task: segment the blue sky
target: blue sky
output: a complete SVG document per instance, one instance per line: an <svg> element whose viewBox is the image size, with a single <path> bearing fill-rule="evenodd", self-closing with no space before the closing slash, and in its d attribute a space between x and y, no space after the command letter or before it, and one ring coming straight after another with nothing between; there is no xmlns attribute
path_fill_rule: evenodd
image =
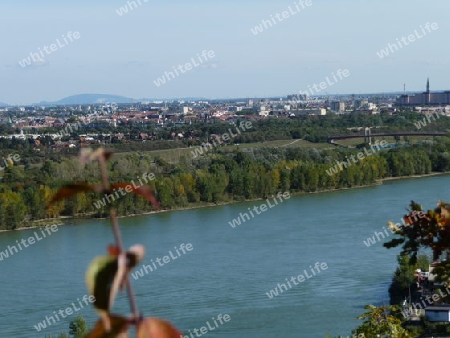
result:
<svg viewBox="0 0 450 338"><path fill-rule="evenodd" d="M446 17L450 11L450 2L446 0L419 1L413 0L339 0L312 0L312 5L255 35L250 30L271 16L294 7L294 1L270 1L238 0L216 1L140 0L141 5L120 17L115 10L128 5L126 0L67 1L43 0L1 0L0 10L3 15L0 24L2 47L0 62L1 85L0 102L19 104L57 100L70 95L86 93L100 93L121 95L136 98L166 98L191 96L212 98L255 97L282 95L303 91L341 69L348 69L351 75L323 91L330 93L355 93L399 91L405 82L408 91L424 90L426 79L429 75L432 90L450 89L448 77L450 62L448 40L450 23ZM204 50L213 50L216 56L203 64L158 87L152 82L176 65L186 63ZM69 31L79 31L80 37L46 56L43 62L21 67L18 62L47 45L54 43ZM437 22L439 28L381 59L375 54L397 39L412 34L427 23Z"/></svg>

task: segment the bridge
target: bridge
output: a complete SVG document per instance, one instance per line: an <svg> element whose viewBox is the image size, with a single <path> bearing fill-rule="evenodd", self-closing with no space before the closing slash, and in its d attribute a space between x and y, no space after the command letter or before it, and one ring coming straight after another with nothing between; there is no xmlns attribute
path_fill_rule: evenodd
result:
<svg viewBox="0 0 450 338"><path fill-rule="evenodd" d="M364 142L371 144L371 137L392 136L446 136L447 134L448 133L440 132L431 133L423 132L411 132L389 133L385 133L373 134L370 132L370 128L366 128L364 131L364 135L356 135L334 136L330 136L327 138L327 142L333 144L335 140L349 139L356 138L364 138Z"/></svg>

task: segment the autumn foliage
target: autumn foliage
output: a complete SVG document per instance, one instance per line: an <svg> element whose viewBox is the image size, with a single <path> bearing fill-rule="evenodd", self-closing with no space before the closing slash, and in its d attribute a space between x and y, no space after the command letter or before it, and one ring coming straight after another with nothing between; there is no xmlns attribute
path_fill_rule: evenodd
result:
<svg viewBox="0 0 450 338"><path fill-rule="evenodd" d="M420 249L431 249L433 261L438 261L437 267L432 271L437 277L437 281L442 281L447 283L450 279L450 262L447 261L450 251L450 205L442 201L438 201L437 206L434 210L423 211L421 206L413 201L411 201L410 208L410 212L403 217L403 224L394 224L389 221L389 227L401 238L395 238L383 245L387 248L395 247L402 245L401 255L406 255L410 257L412 265L416 262Z"/></svg>

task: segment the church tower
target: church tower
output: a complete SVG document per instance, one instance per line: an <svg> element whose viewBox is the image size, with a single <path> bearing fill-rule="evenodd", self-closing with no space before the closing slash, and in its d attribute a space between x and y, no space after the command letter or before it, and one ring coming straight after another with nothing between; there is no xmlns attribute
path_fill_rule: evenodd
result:
<svg viewBox="0 0 450 338"><path fill-rule="evenodd" d="M423 104L428 105L430 104L431 100L431 95L430 91L429 78L427 78L427 81L426 90L423 94Z"/></svg>

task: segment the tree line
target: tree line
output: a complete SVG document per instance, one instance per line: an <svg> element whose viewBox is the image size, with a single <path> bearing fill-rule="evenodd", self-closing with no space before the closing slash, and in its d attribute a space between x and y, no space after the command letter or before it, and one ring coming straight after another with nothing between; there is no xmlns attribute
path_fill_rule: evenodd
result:
<svg viewBox="0 0 450 338"><path fill-rule="evenodd" d="M266 199L280 191L288 191L294 194L348 188L373 184L383 178L427 174L433 171L442 172L450 170L449 139L442 138L433 141L408 147L384 150L366 158L334 175L328 175L326 171L338 161L343 161L360 150L342 149L323 150L298 148L266 148L242 150L219 148L195 159L184 157L177 163L168 163L161 159L151 156L144 152L137 152L115 155L109 165L112 180L117 183L131 181L138 183L143 174L154 174L155 178L147 183L155 192L163 208L168 210L172 209L255 199ZM104 217L104 208L97 208L94 204L104 197L91 193L77 196L65 202L59 202L46 209L46 206L59 187L70 181L96 183L100 181L99 173L89 164L86 170L80 166L77 159L72 157L48 159L41 165L7 167L4 171L0 191L0 224L3 229L13 229L44 219L53 219L63 216L92 215L96 217ZM152 211L152 207L133 194L123 194L117 207L120 215L129 215Z"/></svg>

